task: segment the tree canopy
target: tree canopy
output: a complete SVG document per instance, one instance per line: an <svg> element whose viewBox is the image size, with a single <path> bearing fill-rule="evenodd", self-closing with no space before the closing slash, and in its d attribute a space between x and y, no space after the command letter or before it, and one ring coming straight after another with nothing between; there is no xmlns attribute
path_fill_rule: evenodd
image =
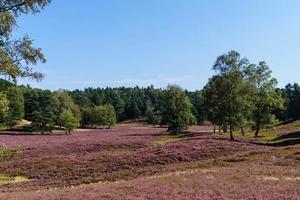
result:
<svg viewBox="0 0 300 200"><path fill-rule="evenodd" d="M251 64L247 58L241 58L238 52L232 51L218 57L213 67L217 74L210 79L208 83L204 88L204 92L206 112L208 119L213 123L223 128L224 132L229 128L231 138L233 141L233 130L237 127L241 128L243 134L243 128L247 126L255 125L256 129L255 136L258 135L260 128L273 123L275 119L274 110L282 108L283 101L280 94L276 90L277 79L271 77L271 71L265 62L261 62L257 65Z"/></svg>
<svg viewBox="0 0 300 200"><path fill-rule="evenodd" d="M180 133L190 125L193 123L194 118L191 110L192 106L189 99L182 89L177 86L168 86L167 90L162 93L160 97L159 106L159 111L162 118L162 122L166 123L168 126L168 131L175 134Z"/></svg>
<svg viewBox="0 0 300 200"><path fill-rule="evenodd" d="M33 47L33 41L26 35L19 39L15 39L11 36L13 31L17 25L17 18L21 15L30 13L34 14L39 12L52 1L50 0L2 0L0 3L0 74L3 77L16 82L17 78L22 77L29 77L37 80L41 80L45 76L41 73L33 70L32 65L35 65L39 62L45 62L46 60L40 48Z"/></svg>

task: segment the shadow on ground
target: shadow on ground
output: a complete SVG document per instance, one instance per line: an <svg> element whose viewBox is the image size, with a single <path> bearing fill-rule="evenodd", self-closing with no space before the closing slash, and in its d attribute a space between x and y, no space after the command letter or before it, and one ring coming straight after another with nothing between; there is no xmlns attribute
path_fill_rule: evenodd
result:
<svg viewBox="0 0 300 200"><path fill-rule="evenodd" d="M296 131L298 132L292 132L284 135L278 136L279 137L273 139L268 142L260 142L254 141L256 142L250 142L254 144L267 146L274 147L282 147L295 145L300 144L300 131Z"/></svg>

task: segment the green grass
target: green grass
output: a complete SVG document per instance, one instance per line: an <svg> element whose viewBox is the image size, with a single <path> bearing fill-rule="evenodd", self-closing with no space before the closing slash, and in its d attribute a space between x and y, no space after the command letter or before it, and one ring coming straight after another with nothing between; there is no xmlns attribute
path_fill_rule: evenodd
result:
<svg viewBox="0 0 300 200"><path fill-rule="evenodd" d="M278 134L274 128L269 128L271 129L263 129L259 132L258 137L258 139L264 142L269 142L273 140L279 136ZM241 131L239 130L237 130L233 132L234 137L245 137L251 139L251 138L255 138L255 131L247 130L245 130L245 135L242 135ZM229 132L225 133L220 133L229 137Z"/></svg>
<svg viewBox="0 0 300 200"><path fill-rule="evenodd" d="M19 156L20 150L21 149L10 149L3 147L0 146L0 161L6 159L17 156L18 154Z"/></svg>
<svg viewBox="0 0 300 200"><path fill-rule="evenodd" d="M171 142L174 142L182 140L185 138L185 135L181 134L177 135L167 135L163 137L158 140L152 142L151 145L155 145L153 146L159 145L163 145L167 144Z"/></svg>

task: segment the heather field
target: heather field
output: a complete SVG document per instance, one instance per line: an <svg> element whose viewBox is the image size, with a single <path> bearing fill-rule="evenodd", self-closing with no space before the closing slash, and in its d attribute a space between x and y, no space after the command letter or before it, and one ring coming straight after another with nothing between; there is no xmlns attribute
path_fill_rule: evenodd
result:
<svg viewBox="0 0 300 200"><path fill-rule="evenodd" d="M246 137L239 137L233 142L225 135L212 134L212 128L205 126L192 127L187 133L176 136L170 136L164 128L155 128L141 124L124 124L108 129L82 130L75 132L71 135L65 135L59 132L52 135L31 135L9 132L0 135L0 146L4 146L8 151L7 156L0 159L0 199L159 199L300 199L300 144L288 145L285 141L277 143L261 144L261 140L256 140ZM283 127L279 130L285 135L287 128Z"/></svg>

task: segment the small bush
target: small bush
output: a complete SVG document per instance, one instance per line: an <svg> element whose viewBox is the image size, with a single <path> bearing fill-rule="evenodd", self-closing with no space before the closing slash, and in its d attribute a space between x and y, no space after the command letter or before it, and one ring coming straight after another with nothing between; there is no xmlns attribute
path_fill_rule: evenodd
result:
<svg viewBox="0 0 300 200"><path fill-rule="evenodd" d="M20 152L20 150L18 149L9 149L2 146L0 146L0 161L6 159L17 156Z"/></svg>

